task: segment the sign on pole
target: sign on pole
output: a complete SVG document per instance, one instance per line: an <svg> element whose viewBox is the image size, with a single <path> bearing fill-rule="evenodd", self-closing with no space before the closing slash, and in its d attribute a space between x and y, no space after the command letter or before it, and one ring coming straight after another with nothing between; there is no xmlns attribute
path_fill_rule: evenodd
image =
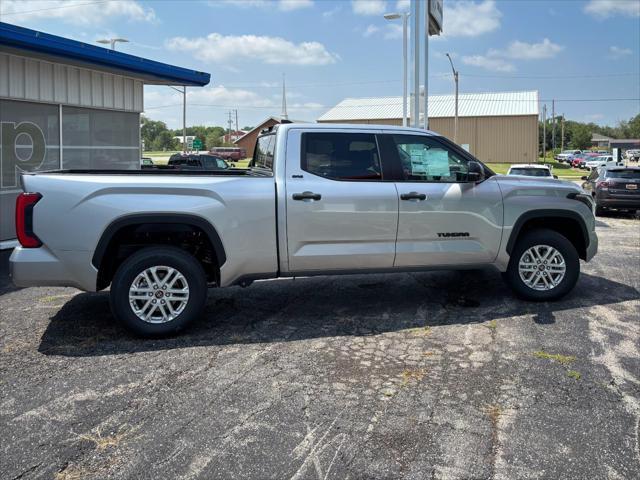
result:
<svg viewBox="0 0 640 480"><path fill-rule="evenodd" d="M193 150L197 150L198 151L202 149L203 145L200 139L199 138L195 138L193 141Z"/></svg>
<svg viewBox="0 0 640 480"><path fill-rule="evenodd" d="M429 35L438 35L442 32L443 16L443 0L431 0L427 3L429 3Z"/></svg>

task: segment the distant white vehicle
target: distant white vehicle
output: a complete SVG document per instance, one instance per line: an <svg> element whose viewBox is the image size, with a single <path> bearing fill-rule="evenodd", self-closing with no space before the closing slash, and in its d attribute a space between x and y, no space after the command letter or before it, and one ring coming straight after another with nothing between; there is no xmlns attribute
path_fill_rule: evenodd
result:
<svg viewBox="0 0 640 480"><path fill-rule="evenodd" d="M630 149L625 152L625 157L630 160L633 160L638 161L639 158L640 160L640 150L636 149Z"/></svg>
<svg viewBox="0 0 640 480"><path fill-rule="evenodd" d="M557 178L557 176L553 175L551 170L548 165L532 164L514 164L508 169L507 175L514 176L516 175L521 176L544 177L553 178Z"/></svg>
<svg viewBox="0 0 640 480"><path fill-rule="evenodd" d="M602 155L604 156L599 156L589 161L585 162L585 168L588 169L611 166L624 166L623 162L615 162L613 155Z"/></svg>
<svg viewBox="0 0 640 480"><path fill-rule="evenodd" d="M561 162L565 161L565 162L569 160L572 156L577 155L582 153L582 151L580 150L565 150L558 154L553 158Z"/></svg>

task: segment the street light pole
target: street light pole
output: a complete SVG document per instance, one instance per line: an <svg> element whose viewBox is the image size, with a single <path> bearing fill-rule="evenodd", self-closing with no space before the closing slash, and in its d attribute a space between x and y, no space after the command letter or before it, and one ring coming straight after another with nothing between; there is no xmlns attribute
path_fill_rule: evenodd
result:
<svg viewBox="0 0 640 480"><path fill-rule="evenodd" d="M169 85L168 86L168 87L177 91L183 94L183 148L183 152L186 152L187 148L186 139L186 86L183 86L182 90L173 86Z"/></svg>
<svg viewBox="0 0 640 480"><path fill-rule="evenodd" d="M183 86L183 151L186 151L186 86L187 85Z"/></svg>
<svg viewBox="0 0 640 480"><path fill-rule="evenodd" d="M454 77L455 85L455 108L454 131L454 143L457 143L458 131L458 106L459 80L458 71L456 71L453 64L452 59L449 53L446 53L451 65Z"/></svg>
<svg viewBox="0 0 640 480"><path fill-rule="evenodd" d="M130 41L124 38L110 38L108 39L100 39L95 42L103 44L109 44L111 50L115 50L115 44L118 42L127 43Z"/></svg>
<svg viewBox="0 0 640 480"><path fill-rule="evenodd" d="M390 21L398 19L402 17L403 25L403 89L402 122L402 126L407 126L407 107L408 85L408 21L409 13L405 12L401 14L395 13L384 14L384 18Z"/></svg>

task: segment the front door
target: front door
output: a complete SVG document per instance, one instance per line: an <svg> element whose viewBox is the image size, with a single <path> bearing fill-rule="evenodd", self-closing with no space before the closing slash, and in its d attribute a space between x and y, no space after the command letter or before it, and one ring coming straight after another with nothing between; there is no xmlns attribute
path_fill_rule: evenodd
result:
<svg viewBox="0 0 640 480"><path fill-rule="evenodd" d="M398 197L393 181L385 181L375 134L363 132L302 132L291 129L287 144L286 191L288 259L290 272L377 269L389 268L393 266L398 217Z"/></svg>
<svg viewBox="0 0 640 480"><path fill-rule="evenodd" d="M496 258L501 240L503 217L503 205L502 196L497 182L491 178L478 183L467 181L469 157L449 143L431 135L416 135L395 134L380 136L380 142L391 143L394 148L384 148L396 157L395 162L400 165L396 184L399 198L399 216L395 266L400 267L453 265L490 263Z"/></svg>

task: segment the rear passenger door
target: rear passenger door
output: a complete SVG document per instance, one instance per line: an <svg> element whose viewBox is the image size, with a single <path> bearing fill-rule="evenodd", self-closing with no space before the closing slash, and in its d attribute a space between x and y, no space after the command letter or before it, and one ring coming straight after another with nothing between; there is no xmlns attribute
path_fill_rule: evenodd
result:
<svg viewBox="0 0 640 480"><path fill-rule="evenodd" d="M375 134L367 131L341 132L292 130L288 132L286 172L287 243L289 268L290 272L375 269L392 268L394 258L398 216L398 196L392 179L386 179L386 172L383 168Z"/></svg>
<svg viewBox="0 0 640 480"><path fill-rule="evenodd" d="M441 266L490 263L496 258L501 241L503 217L503 205L502 196L497 182L490 179L479 183L466 181L471 158L453 145L436 136L426 135L389 134L380 137L380 142L386 145L391 142L391 148L385 148L385 152L390 152L399 166L396 183L399 197L399 215L395 267Z"/></svg>

